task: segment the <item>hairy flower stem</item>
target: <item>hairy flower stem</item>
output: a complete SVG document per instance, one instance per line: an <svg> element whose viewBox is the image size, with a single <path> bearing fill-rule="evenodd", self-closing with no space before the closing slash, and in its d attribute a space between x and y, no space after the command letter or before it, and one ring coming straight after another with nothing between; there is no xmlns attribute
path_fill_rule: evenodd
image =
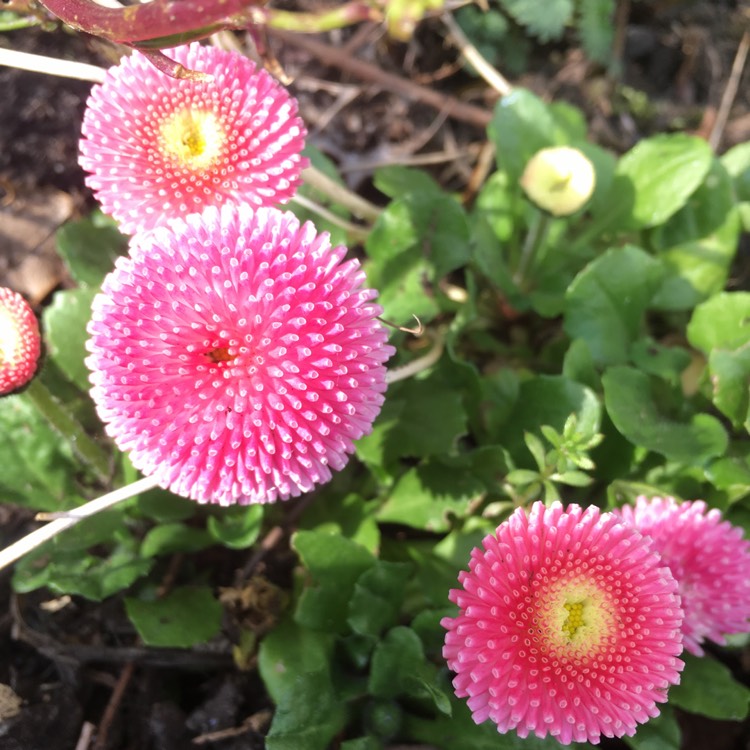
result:
<svg viewBox="0 0 750 750"><path fill-rule="evenodd" d="M205 37L223 29L240 29L257 24L277 27L282 29L312 33L339 28L377 17L376 10L366 3L354 0L320 13L298 13L262 8L263 0L161 0L119 8L105 7L92 0L40 0L41 4L51 13L73 28L118 43L158 49L174 46Z"/></svg>
<svg viewBox="0 0 750 750"><path fill-rule="evenodd" d="M79 422L63 407L37 376L28 386L25 393L39 412L58 433L69 443L76 454L95 475L98 481L103 484L107 484L111 477L111 463L109 455L90 437Z"/></svg>
<svg viewBox="0 0 750 750"><path fill-rule="evenodd" d="M53 538L63 531L75 525L85 518L92 516L140 493L144 492L157 486L156 480L152 477L146 477L93 500L79 507L66 512L62 515L44 526L39 528L0 551L0 570L11 564Z"/></svg>
<svg viewBox="0 0 750 750"><path fill-rule="evenodd" d="M515 284L525 292L527 284L527 276L533 265L539 249L543 244L546 238L550 225L550 216L545 212L536 209L535 214L522 248L521 254L517 268L513 278Z"/></svg>

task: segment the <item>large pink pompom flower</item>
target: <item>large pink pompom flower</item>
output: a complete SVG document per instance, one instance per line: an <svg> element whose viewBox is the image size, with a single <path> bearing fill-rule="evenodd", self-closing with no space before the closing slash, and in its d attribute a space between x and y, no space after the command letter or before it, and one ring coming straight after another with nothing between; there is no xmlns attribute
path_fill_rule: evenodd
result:
<svg viewBox="0 0 750 750"><path fill-rule="evenodd" d="M156 69L143 54L136 51L109 70L103 83L93 87L84 116L80 146L80 165L90 174L86 179L105 212L112 215L126 234L150 230L168 220L232 201L268 206L288 201L295 193L305 161L301 156L306 131L297 113L296 101L266 72L244 56L196 43L170 50L168 54L189 69L209 75L203 80L172 78Z"/></svg>
<svg viewBox="0 0 750 750"><path fill-rule="evenodd" d="M229 206L212 208L135 238L129 256L119 259L93 303L87 363L92 372L92 395L108 433L122 450L129 451L135 466L178 494L206 503L263 503L296 496L331 478L331 469L342 469L354 448L353 441L369 431L385 397L385 362L392 353L372 290L360 288L365 278L357 260L344 261L345 247L331 248L327 234L317 235L311 223L301 226L293 214L276 209Z"/></svg>
<svg viewBox="0 0 750 750"><path fill-rule="evenodd" d="M514 729L520 737L553 735L563 745L573 741L598 743L601 736L616 737L635 734L636 725L660 714L656 704L666 700L668 687L679 682L682 616L676 582L644 537L609 514L571 504L566 511L559 502L548 508L538 501L527 515L521 507L483 541L483 549L473 549L468 571L458 575L463 588L451 591L450 597L460 608L456 618L444 618L442 624L447 630L443 654L456 676L453 682L457 697L466 697L476 723L491 719L501 733Z"/></svg>
<svg viewBox="0 0 750 750"><path fill-rule="evenodd" d="M708 510L704 501L678 503L673 497L647 499L639 495L634 506L625 506L616 511L623 520L651 539L655 550L672 572L678 584L685 616L682 628L685 650L700 657L704 653L700 645L706 638L723 645L726 634L750 632L750 542L744 539L742 530L723 520L719 509Z"/></svg>

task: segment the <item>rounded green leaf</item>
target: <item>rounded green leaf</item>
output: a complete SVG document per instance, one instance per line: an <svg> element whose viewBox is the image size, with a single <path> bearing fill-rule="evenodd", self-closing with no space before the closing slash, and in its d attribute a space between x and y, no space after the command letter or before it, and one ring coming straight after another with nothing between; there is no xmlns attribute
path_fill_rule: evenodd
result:
<svg viewBox="0 0 750 750"><path fill-rule="evenodd" d="M664 222L685 205L688 199L704 180L711 165L713 155L710 147L706 141L697 137L678 133L674 134L661 134L643 140L621 158L616 170L616 176L626 178L633 187L633 203L630 210L629 223L631 227L641 229L655 226ZM616 201L616 196L612 194L611 199Z"/></svg>
<svg viewBox="0 0 750 750"><path fill-rule="evenodd" d="M661 454L671 460L687 464L700 464L711 458L724 454L728 445L728 437L721 423L715 418L706 414L697 414L688 422L682 422L671 419L660 412L653 398L649 377L643 373L630 367L619 366L609 368L602 377L606 408L617 430L632 443Z"/></svg>
<svg viewBox="0 0 750 750"><path fill-rule="evenodd" d="M214 596L210 588L198 586L188 586L175 589L164 598L154 601L144 601L134 598L125 598L126 612L146 646L185 648L208 641L219 632L222 616L222 606Z"/></svg>

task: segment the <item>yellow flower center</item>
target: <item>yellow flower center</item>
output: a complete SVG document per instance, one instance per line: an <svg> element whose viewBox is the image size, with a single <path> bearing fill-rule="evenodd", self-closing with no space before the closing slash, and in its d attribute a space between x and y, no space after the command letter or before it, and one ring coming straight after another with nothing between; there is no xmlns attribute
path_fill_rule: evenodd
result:
<svg viewBox="0 0 750 750"><path fill-rule="evenodd" d="M572 640L580 628L585 625L584 616L583 618L585 603L584 601L565 603L564 606L568 613L567 618L562 625L563 632Z"/></svg>
<svg viewBox="0 0 750 750"><path fill-rule="evenodd" d="M209 168L216 162L221 153L226 134L213 112L184 109L173 114L162 123L160 130L160 140L162 149L165 154L186 167L197 170Z"/></svg>

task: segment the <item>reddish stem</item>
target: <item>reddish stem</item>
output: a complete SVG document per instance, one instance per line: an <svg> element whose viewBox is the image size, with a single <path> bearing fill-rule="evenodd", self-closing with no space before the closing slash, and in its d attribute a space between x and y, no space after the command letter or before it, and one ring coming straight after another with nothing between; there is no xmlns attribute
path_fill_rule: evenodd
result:
<svg viewBox="0 0 750 750"><path fill-rule="evenodd" d="M49 11L74 29L95 35L115 42L134 45L159 38L174 39L174 45L210 34L222 28L240 28L248 23L253 9L263 4L266 0L156 0L152 2L120 8L103 7L92 0L39 0Z"/></svg>

